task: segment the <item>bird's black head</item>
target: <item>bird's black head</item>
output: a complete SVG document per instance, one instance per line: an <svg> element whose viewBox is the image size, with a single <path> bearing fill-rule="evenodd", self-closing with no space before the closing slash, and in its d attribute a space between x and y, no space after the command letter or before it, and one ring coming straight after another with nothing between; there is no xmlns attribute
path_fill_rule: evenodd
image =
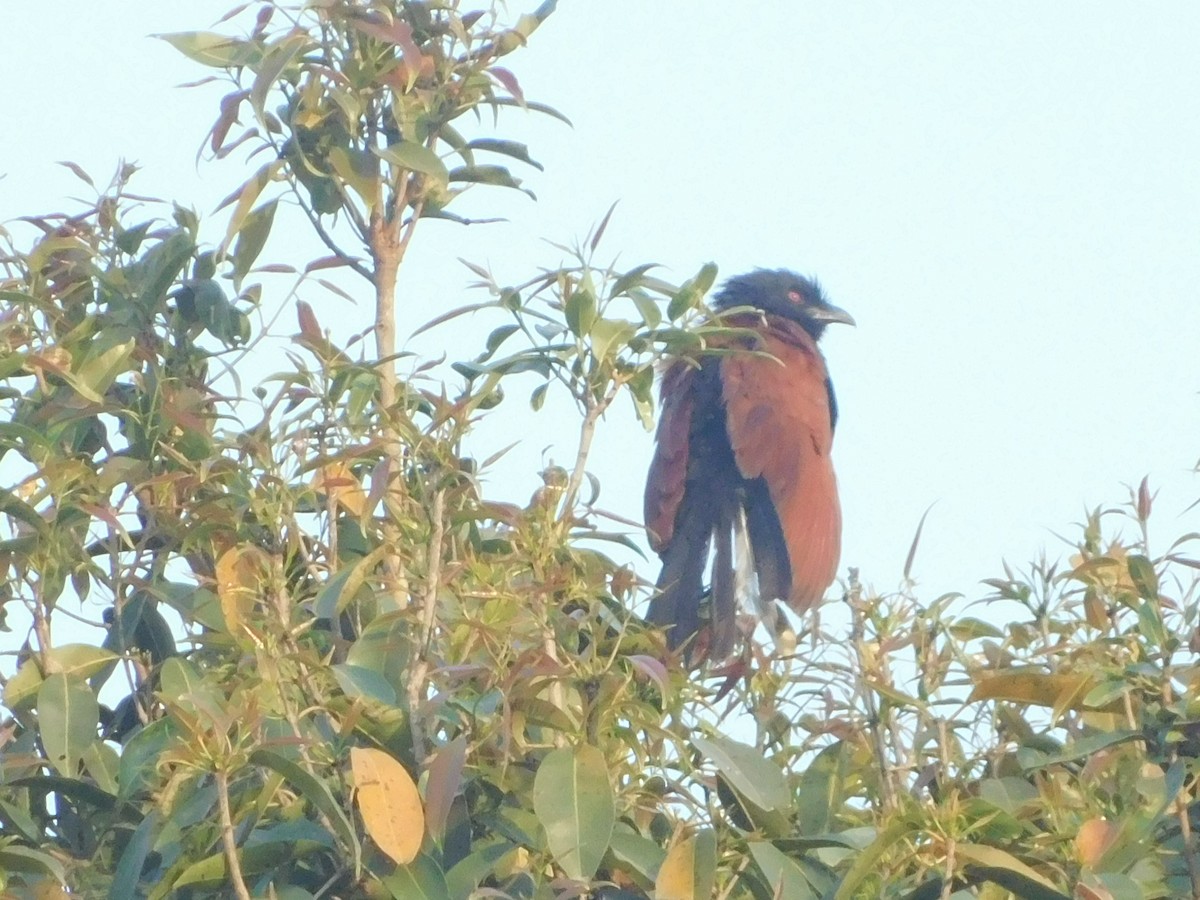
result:
<svg viewBox="0 0 1200 900"><path fill-rule="evenodd" d="M829 323L855 324L854 319L845 311L827 302L818 283L788 270L758 269L747 274L730 277L714 297L712 306L719 311L741 306L751 306L770 314L790 319L798 323L815 338L819 338Z"/></svg>

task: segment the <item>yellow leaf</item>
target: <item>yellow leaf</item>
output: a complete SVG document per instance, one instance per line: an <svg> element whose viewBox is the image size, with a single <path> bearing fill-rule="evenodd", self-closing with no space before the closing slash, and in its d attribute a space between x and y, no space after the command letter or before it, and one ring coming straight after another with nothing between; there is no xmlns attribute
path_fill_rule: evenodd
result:
<svg viewBox="0 0 1200 900"><path fill-rule="evenodd" d="M700 900L711 896L716 859L715 848L715 838L711 830L705 829L671 846L656 876L654 897L658 900Z"/></svg>
<svg viewBox="0 0 1200 900"><path fill-rule="evenodd" d="M219 557L214 569L218 595L225 622L230 634L239 635L253 611L256 599L262 594L264 584L269 574L269 559L264 551L254 545L243 545L230 548Z"/></svg>
<svg viewBox="0 0 1200 900"><path fill-rule="evenodd" d="M351 763L356 791L356 801L367 832L380 849L398 864L405 865L417 857L424 836L424 814L416 785L404 767L387 753L374 748L351 748Z"/></svg>
<svg viewBox="0 0 1200 900"><path fill-rule="evenodd" d="M316 490L325 493L336 505L340 506L353 517L362 517L366 509L366 495L360 483L348 466L342 460L334 460L321 467L315 475L313 486Z"/></svg>
<svg viewBox="0 0 1200 900"><path fill-rule="evenodd" d="M1096 680L1089 674L1053 673L1029 667L1004 670L997 673L980 674L970 696L971 701L1000 699L1043 706L1052 708L1056 718L1068 709L1083 709L1083 700L1096 684Z"/></svg>

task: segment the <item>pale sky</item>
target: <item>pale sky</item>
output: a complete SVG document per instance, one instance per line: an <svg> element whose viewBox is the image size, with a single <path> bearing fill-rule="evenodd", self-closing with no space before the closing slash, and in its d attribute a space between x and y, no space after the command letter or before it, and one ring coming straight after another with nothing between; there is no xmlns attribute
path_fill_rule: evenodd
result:
<svg viewBox="0 0 1200 900"><path fill-rule="evenodd" d="M405 333L450 307L482 299L456 256L492 265L501 281L521 281L561 258L543 239L570 244L620 201L602 246L624 266L660 261L664 277L681 280L711 259L725 277L757 266L793 268L819 278L831 300L854 314L859 327L831 329L824 343L842 412L834 449L846 520L843 560L881 591L896 586L917 521L933 503L914 573L926 601L947 590L983 597L980 580L1046 552L1057 557L1088 506L1119 503L1144 474L1161 490L1151 533L1161 554L1172 538L1200 527L1200 511L1183 512L1200 494L1192 469L1200 455L1200 115L1200 5L1190 2L857 3L566 0L511 64L528 97L552 104L573 120L574 128L512 111L496 134L524 140L547 171L513 169L540 198L535 203L514 192L476 192L471 210L508 216L509 224L464 228L432 221L417 236L399 286ZM84 189L56 160L74 160L103 182L122 156L144 166L133 190L193 205L205 216L258 163L194 161L222 90L176 88L208 73L148 34L209 28L231 3L110 2L19 5L9 10L0 36L7 118L0 139L0 220L57 209ZM525 500L545 459L567 464L576 450L569 418L526 413L532 380L515 388L481 433L480 456L514 440L522 441L488 480L493 496ZM623 403L602 430L591 466L603 485L602 506L636 519L652 442ZM468 359L498 318L423 335L415 349ZM324 325L370 321L365 283L358 308L316 291L306 295ZM286 259L303 237L298 213L292 230L270 243L260 261ZM223 235L223 213L207 223L210 243ZM290 310L280 319L282 334L295 330ZM657 562L639 568L653 579Z"/></svg>

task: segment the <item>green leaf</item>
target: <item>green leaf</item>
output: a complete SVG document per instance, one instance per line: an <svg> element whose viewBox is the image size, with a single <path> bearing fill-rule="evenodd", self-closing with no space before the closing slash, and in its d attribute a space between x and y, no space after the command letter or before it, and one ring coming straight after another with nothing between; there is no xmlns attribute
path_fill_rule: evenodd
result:
<svg viewBox="0 0 1200 900"><path fill-rule="evenodd" d="M915 830L912 824L905 819L897 819L885 831L877 835L874 841L856 857L850 869L844 876L832 900L850 900L855 897L858 887L874 872L876 864L891 847L898 842L907 839Z"/></svg>
<svg viewBox="0 0 1200 900"><path fill-rule="evenodd" d="M1053 754L1037 754L1036 759L1023 766L1026 771L1060 765L1087 757L1099 751L1118 744L1141 738L1142 732L1131 730L1116 731L1089 735L1075 740L1063 747L1061 751Z"/></svg>
<svg viewBox="0 0 1200 900"><path fill-rule="evenodd" d="M118 376L130 368L129 364L135 345L135 340L131 338L125 341L115 344L83 360L78 367L73 370L68 380L76 391L85 398L96 403L103 403L105 394L115 381Z"/></svg>
<svg viewBox="0 0 1200 900"><path fill-rule="evenodd" d="M461 182L485 184L518 189L535 200L537 196L531 191L521 186L521 181L513 176L506 167L491 165L460 166L448 172L448 182Z"/></svg>
<svg viewBox="0 0 1200 900"><path fill-rule="evenodd" d="M14 712L33 704L44 681L41 671L34 659L30 658L25 660L14 675L5 683L3 691L3 705Z"/></svg>
<svg viewBox="0 0 1200 900"><path fill-rule="evenodd" d="M664 861L665 853L659 845L635 831L632 827L624 822L617 822L610 840L610 852L625 870L636 877L640 876L641 887L648 889L653 886L655 875Z"/></svg>
<svg viewBox="0 0 1200 900"><path fill-rule="evenodd" d="M691 281L692 287L702 295L708 292L714 283L718 273L718 266L714 263L710 262L703 265L701 269Z"/></svg>
<svg viewBox="0 0 1200 900"><path fill-rule="evenodd" d="M314 602L314 612L318 618L329 619L336 617L354 597L378 562L389 550L388 546L381 545L349 566L343 568L331 576L322 587Z"/></svg>
<svg viewBox="0 0 1200 900"><path fill-rule="evenodd" d="M549 384L545 383L535 388L531 394L530 399L530 405L533 411L540 411L544 405L548 390Z"/></svg>
<svg viewBox="0 0 1200 900"><path fill-rule="evenodd" d="M370 669L350 664L335 664L331 668L335 678L347 696L356 699L360 698L372 700L390 706L395 705L397 699L396 692L388 681L379 673Z"/></svg>
<svg viewBox="0 0 1200 900"><path fill-rule="evenodd" d="M160 817L158 810L151 810L149 814L143 819L129 839L118 861L108 895L111 900L120 900L137 896L136 889L140 881L145 862L157 836Z"/></svg>
<svg viewBox="0 0 1200 900"><path fill-rule="evenodd" d="M48 527L45 521L35 508L18 497L8 489L0 488L0 512L9 515L34 530L37 535L44 536Z"/></svg>
<svg viewBox="0 0 1200 900"><path fill-rule="evenodd" d="M791 807L791 794L781 768L765 757L760 750L718 735L711 738L697 737L692 741L697 749L715 765L738 793L763 810L789 811Z"/></svg>
<svg viewBox="0 0 1200 900"><path fill-rule="evenodd" d="M266 47L260 64L256 68L256 76L249 93L249 98L259 122L265 121L265 106L268 94L273 86L297 55L304 50L311 40L305 32L291 32L277 42Z"/></svg>
<svg viewBox="0 0 1200 900"><path fill-rule="evenodd" d="M597 302L592 290L580 285L571 295L565 304L564 313L567 324L573 334L580 338L589 333L595 320L597 311Z"/></svg>
<svg viewBox="0 0 1200 900"><path fill-rule="evenodd" d="M813 891L801 867L772 844L760 841L748 843L750 852L772 891L772 897L778 900L817 900L819 895Z"/></svg>
<svg viewBox="0 0 1200 900"><path fill-rule="evenodd" d="M310 774L296 763L273 751L260 749L254 751L250 758L253 764L265 767L279 774L309 802L325 816L342 842L343 847L351 850L354 866L353 870L357 878L361 863L361 847L354 828L351 824L342 805L335 799L327 785Z"/></svg>
<svg viewBox="0 0 1200 900"><path fill-rule="evenodd" d="M593 877L607 849L616 818L615 803L604 755L595 746L583 745L576 748L558 748L547 755L539 767L534 781L533 798L534 810L547 835L547 841L552 854L568 876L577 880L586 880Z"/></svg>
<svg viewBox="0 0 1200 900"><path fill-rule="evenodd" d="M960 641L966 641L979 638L1003 639L1004 631L993 624L974 617L962 617L954 620L946 627L950 634Z"/></svg>
<svg viewBox="0 0 1200 900"><path fill-rule="evenodd" d="M241 232L250 213L262 192L276 175L283 164L283 160L276 159L262 165L235 193L230 195L217 209L223 208L227 203L237 200L234 209L230 216L222 246L227 248L235 236Z"/></svg>
<svg viewBox="0 0 1200 900"><path fill-rule="evenodd" d="M75 776L79 763L88 747L98 738L99 706L94 693L85 684L69 679L66 674L56 673L47 676L38 691L37 709L41 741L51 764L60 772L67 776Z"/></svg>
<svg viewBox="0 0 1200 900"><path fill-rule="evenodd" d="M1059 892L1049 880L1014 856L1000 849L983 845L956 842L955 851L958 859L973 868L977 866L984 870L981 874L988 879L1006 888L1025 900L1070 900L1069 895Z"/></svg>
<svg viewBox="0 0 1200 900"><path fill-rule="evenodd" d="M632 323L618 319L597 318L590 329L590 335L592 343L592 352L598 360L607 360L619 353L636 333L636 328Z"/></svg>
<svg viewBox="0 0 1200 900"><path fill-rule="evenodd" d="M63 864L48 853L14 844L8 844L0 848L0 873L23 873L48 875L62 884L66 884L67 876Z"/></svg>
<svg viewBox="0 0 1200 900"><path fill-rule="evenodd" d="M398 866L391 875L380 880L396 900L451 900L451 895L447 886L445 874L435 860L425 854L421 854L411 863Z"/></svg>
<svg viewBox="0 0 1200 900"><path fill-rule="evenodd" d="M479 361L484 361L492 356L505 340L520 330L518 325L512 324L507 324L498 327L491 332L486 341L486 351Z"/></svg>
<svg viewBox="0 0 1200 900"><path fill-rule="evenodd" d="M119 657L114 653L88 644L71 643L52 648L46 654L51 662L50 669L58 671L69 678L78 681L88 678Z"/></svg>
<svg viewBox="0 0 1200 900"><path fill-rule="evenodd" d="M263 248L270 233L278 202L272 199L248 213L239 228L237 241L232 254L236 284L248 274Z"/></svg>
<svg viewBox="0 0 1200 900"><path fill-rule="evenodd" d="M373 152L384 160L403 169L428 175L444 187L449 182L449 174L445 165L435 152L423 145L412 141L405 140L389 145L384 148L371 148Z"/></svg>
<svg viewBox="0 0 1200 900"><path fill-rule="evenodd" d="M471 140L466 146L467 149L493 152L513 158L533 166L539 170L545 170L542 165L530 157L527 145L516 141L486 138Z"/></svg>
<svg viewBox="0 0 1200 900"><path fill-rule="evenodd" d="M516 851L518 845L506 839L485 838L472 842L472 852L454 865L446 874L446 883L451 897L469 897L484 879L494 874L499 864Z"/></svg>
<svg viewBox="0 0 1200 900"><path fill-rule="evenodd" d="M799 818L798 824L800 832L805 835L823 834L833 825L845 799L845 781L850 761L850 751L844 742L839 741L822 749L813 760L806 771L800 775L796 783L795 800Z"/></svg>
<svg viewBox="0 0 1200 900"><path fill-rule="evenodd" d="M120 757L119 779L120 789L118 797L123 800L130 800L136 795L157 785L159 777L156 771L156 762L166 748L176 740L179 727L168 717L150 723L127 740Z"/></svg>
<svg viewBox="0 0 1200 900"><path fill-rule="evenodd" d="M161 304L169 288L179 276L195 248L192 238L187 232L180 230L172 233L143 256L140 266L142 278L138 301L144 310L156 310Z"/></svg>
<svg viewBox="0 0 1200 900"><path fill-rule="evenodd" d="M155 35L166 41L194 61L207 66L219 68L227 68L251 65L263 55L261 45L211 32L198 32L194 31Z"/></svg>
<svg viewBox="0 0 1200 900"><path fill-rule="evenodd" d="M663 315L658 303L640 291L633 291L629 295L642 318L645 327L652 330L657 328L662 322Z"/></svg>
<svg viewBox="0 0 1200 900"><path fill-rule="evenodd" d="M1130 576L1138 590L1139 596L1149 600L1157 600L1159 588L1158 577L1153 565L1148 558L1142 555L1132 554L1127 557L1127 565Z"/></svg>
<svg viewBox="0 0 1200 900"><path fill-rule="evenodd" d="M699 304L701 296L689 283L681 287L670 299L667 309L667 318L673 321L678 319L685 313L696 308Z"/></svg>
<svg viewBox="0 0 1200 900"><path fill-rule="evenodd" d="M118 790L119 755L109 744L96 740L87 747L83 755L83 762L86 772L96 783L99 788L107 794L115 797Z"/></svg>
<svg viewBox="0 0 1200 900"><path fill-rule="evenodd" d="M1034 803L1039 796L1037 788L1024 779L1010 776L999 778L987 778L979 781L979 795L983 800L1013 816L1024 815L1027 804Z"/></svg>
<svg viewBox="0 0 1200 900"><path fill-rule="evenodd" d="M372 154L354 147L344 147L338 146L329 152L329 164L335 174L357 194L368 208L373 208L377 198L379 182L378 162Z"/></svg>

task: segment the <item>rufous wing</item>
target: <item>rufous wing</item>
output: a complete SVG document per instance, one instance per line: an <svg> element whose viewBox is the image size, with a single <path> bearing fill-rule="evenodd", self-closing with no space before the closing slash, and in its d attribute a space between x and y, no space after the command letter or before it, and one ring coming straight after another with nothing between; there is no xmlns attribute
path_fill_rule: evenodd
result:
<svg viewBox="0 0 1200 900"><path fill-rule="evenodd" d="M735 354L721 361L722 394L726 410L727 429L737 466L745 479L764 479L786 544L791 580L787 597L761 599L784 599L792 609L802 613L818 601L835 578L840 554L841 515L831 457L833 430L824 362L813 340L805 334L788 333L786 338L769 331L760 349L771 355Z"/></svg>

